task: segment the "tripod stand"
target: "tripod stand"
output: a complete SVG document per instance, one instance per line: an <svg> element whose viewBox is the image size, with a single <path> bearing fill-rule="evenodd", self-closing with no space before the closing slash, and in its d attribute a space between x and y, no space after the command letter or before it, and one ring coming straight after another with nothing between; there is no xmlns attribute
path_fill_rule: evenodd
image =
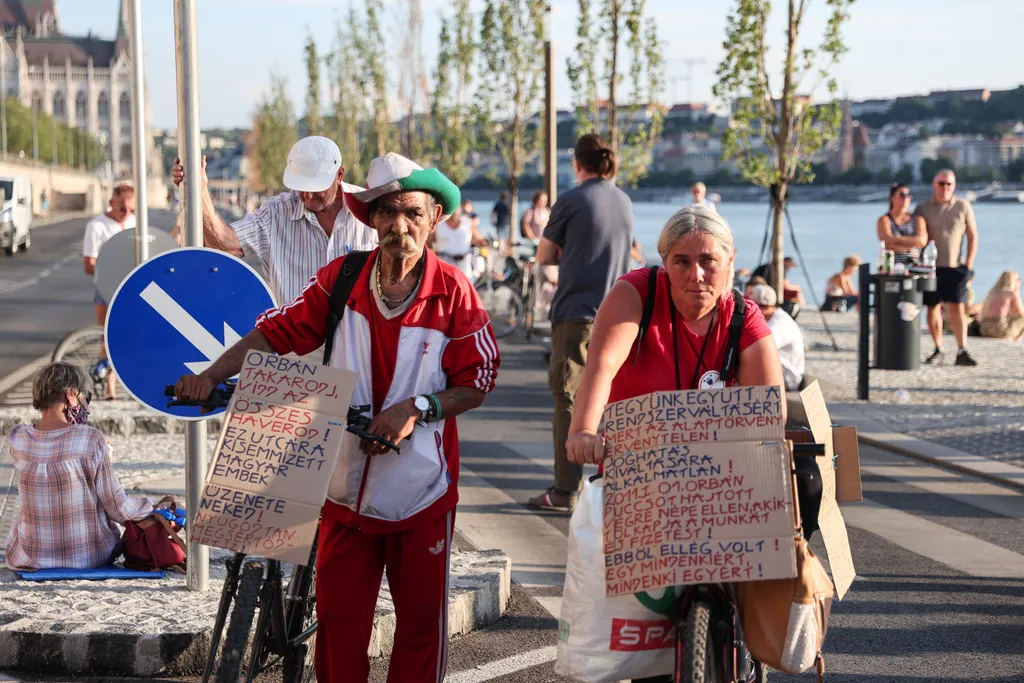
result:
<svg viewBox="0 0 1024 683"><path fill-rule="evenodd" d="M782 202L782 207L790 233L790 239L792 243L808 286L808 292L812 302L818 311L825 329L831 341L834 351L840 351L839 347L825 317L817 298L804 258L797 242L793 225L787 205ZM774 187L770 191L771 200L766 221L765 231L758 260L758 264L764 263L769 239L771 232L771 221L774 209L779 203L778 193ZM770 273L776 264L771 263Z"/></svg>

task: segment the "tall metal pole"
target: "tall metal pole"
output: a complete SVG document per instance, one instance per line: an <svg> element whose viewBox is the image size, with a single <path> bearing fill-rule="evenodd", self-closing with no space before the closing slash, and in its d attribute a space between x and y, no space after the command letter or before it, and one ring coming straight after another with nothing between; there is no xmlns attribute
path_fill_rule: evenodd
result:
<svg viewBox="0 0 1024 683"><path fill-rule="evenodd" d="M202 196L198 88L197 11L196 0L174 0L175 48L178 98L178 128L179 152L186 172L182 195L184 200L181 214L188 246L203 247L202 220ZM186 504L189 529L194 524L206 471L206 423L202 421L186 422ZM189 591L206 591L209 586L209 563L208 548L190 540L187 548L188 556L186 584Z"/></svg>
<svg viewBox="0 0 1024 683"><path fill-rule="evenodd" d="M33 145L33 158L37 163L39 159L38 129L37 114L38 114L34 99L33 98L32 107L32 123Z"/></svg>
<svg viewBox="0 0 1024 683"><path fill-rule="evenodd" d="M133 154L137 219L136 236L136 263L140 264L149 259L149 235L148 212L146 116L144 91L144 80L145 70L142 37L141 0L132 0L130 7L130 17L132 72L132 110Z"/></svg>
<svg viewBox="0 0 1024 683"><path fill-rule="evenodd" d="M544 149L545 171L544 188L548 196L550 207L556 201L557 189L557 110L555 96L555 81L554 48L552 33L553 11L552 5L548 4L545 9L544 34L545 82L545 107L544 120L545 142Z"/></svg>

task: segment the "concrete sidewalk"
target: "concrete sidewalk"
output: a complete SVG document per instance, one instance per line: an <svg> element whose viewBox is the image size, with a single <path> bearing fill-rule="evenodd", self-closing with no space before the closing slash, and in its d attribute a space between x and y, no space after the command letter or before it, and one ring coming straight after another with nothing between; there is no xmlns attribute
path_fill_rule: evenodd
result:
<svg viewBox="0 0 1024 683"><path fill-rule="evenodd" d="M231 553L211 548L211 589L204 593L188 592L182 575L170 574L159 580L76 581L41 583L23 581L0 563L0 670L150 676L162 673L185 675L203 671L224 577L224 561ZM97 402L91 423L107 435L117 476L133 496L147 495L151 498L169 494L184 498L184 439L178 422L143 409L131 401ZM453 547L449 600L449 636L471 632L499 619L506 609L510 593L510 559L500 550L477 550L457 534ZM0 408L0 551L3 547L18 507L17 479L2 437L13 424L32 421L36 416L30 408ZM389 656L394 641L395 611L385 579L377 605L370 656ZM220 425L210 424L210 433L217 434ZM211 436L208 445L211 453L217 439Z"/></svg>

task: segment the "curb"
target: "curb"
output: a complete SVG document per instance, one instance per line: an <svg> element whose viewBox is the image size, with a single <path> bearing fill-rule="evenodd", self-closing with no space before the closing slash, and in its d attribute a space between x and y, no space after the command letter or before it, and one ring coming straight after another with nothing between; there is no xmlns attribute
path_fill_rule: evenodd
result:
<svg viewBox="0 0 1024 683"><path fill-rule="evenodd" d="M108 436L184 434L184 421L158 414L154 411L148 411L141 408L137 411L105 416L101 414L90 417L89 424ZM0 435L6 434L12 426L33 421L36 416L36 412L27 407L0 408ZM222 419L217 416L206 421L210 435L219 433L222 427ZM40 364L49 363L49 355ZM37 368L32 368L29 376Z"/></svg>
<svg viewBox="0 0 1024 683"><path fill-rule="evenodd" d="M18 385L32 377L39 368L50 362L53 354L46 354L26 364L17 370L0 379L0 395L3 395Z"/></svg>
<svg viewBox="0 0 1024 683"><path fill-rule="evenodd" d="M55 674L125 675L130 676L193 675L202 673L207 657L212 629L212 617L207 628L188 632L154 634L134 632L133 624L109 624L104 632L98 632L80 623L45 622L14 614L0 612L0 669ZM449 638L479 629L496 621L506 611L511 591L511 559L500 550L453 553L449 593ZM370 657L390 656L394 642L396 620L389 592L386 598L383 592L377 608L369 650ZM219 590L207 593L211 602L219 601Z"/></svg>
<svg viewBox="0 0 1024 683"><path fill-rule="evenodd" d="M984 456L975 455L905 434L890 431L874 419L857 414L857 405L844 404L836 410L832 416L836 421L857 427L859 441L870 446L916 459L939 467L980 478L1024 493L1024 468Z"/></svg>

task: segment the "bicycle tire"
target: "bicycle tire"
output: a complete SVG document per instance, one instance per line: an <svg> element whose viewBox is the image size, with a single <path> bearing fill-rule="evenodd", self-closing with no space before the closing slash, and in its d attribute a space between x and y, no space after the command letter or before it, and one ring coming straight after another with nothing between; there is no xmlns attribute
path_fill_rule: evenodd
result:
<svg viewBox="0 0 1024 683"><path fill-rule="evenodd" d="M681 635L677 632L676 669L676 683L715 683L714 649L712 645L710 625L711 615L711 606L705 600L696 600L691 605L684 624Z"/></svg>
<svg viewBox="0 0 1024 683"><path fill-rule="evenodd" d="M316 560L318 549L319 525L312 544L309 558L305 566L307 570L303 583L293 587L289 585L291 605L303 605L302 619L300 623L301 633L313 625L316 620ZM315 656L316 632L308 639L284 657L284 683L310 683L315 680ZM293 623L293 615L288 614L289 623Z"/></svg>
<svg viewBox="0 0 1024 683"><path fill-rule="evenodd" d="M476 288L491 320L491 325L496 338L503 338L513 333L520 327L523 317L523 309L522 298L518 291L504 282L492 281Z"/></svg>
<svg viewBox="0 0 1024 683"><path fill-rule="evenodd" d="M526 341L531 342L533 337L534 331L536 303L536 277L534 271L531 270L527 288L527 293L525 309L525 323Z"/></svg>
<svg viewBox="0 0 1024 683"><path fill-rule="evenodd" d="M215 683L238 683L240 677L261 587L263 582L264 566L261 562L251 561L246 563L241 576L233 610L227 631Z"/></svg>
<svg viewBox="0 0 1024 683"><path fill-rule="evenodd" d="M83 342L89 342L96 337L102 340L103 334L103 328L98 325L91 325L76 330L68 334L58 343L51 357L51 361L56 362L64 359L69 356L71 351L82 346Z"/></svg>
<svg viewBox="0 0 1024 683"><path fill-rule="evenodd" d="M91 371L100 358L100 352L103 348L104 328L98 325L91 325L76 330L68 334L59 342L51 356L51 362L64 361L82 368L94 384L93 391L95 396L105 396L107 391L106 380L96 381ZM128 392L119 378L117 384L117 389L122 395Z"/></svg>

